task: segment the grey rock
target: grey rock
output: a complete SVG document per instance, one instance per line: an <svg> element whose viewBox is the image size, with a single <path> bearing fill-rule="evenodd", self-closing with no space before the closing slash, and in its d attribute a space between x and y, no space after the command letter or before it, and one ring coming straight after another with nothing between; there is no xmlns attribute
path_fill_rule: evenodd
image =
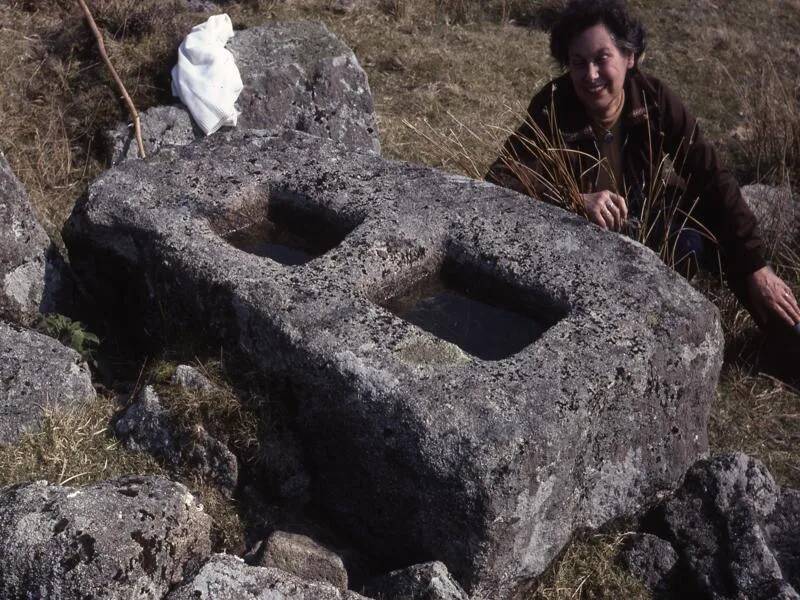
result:
<svg viewBox="0 0 800 600"><path fill-rule="evenodd" d="M489 184L343 149L340 145L296 132L273 136L255 132L224 132L187 147L167 149L147 161L129 161L102 175L78 204L64 232L74 266L94 292L119 308L121 295L147 298L118 317L157 333L167 325L206 332L210 342L227 344L253 361L266 382L286 382L299 438L314 477L314 499L373 558L397 565L441 559L472 597L499 599L519 581L541 573L578 528L595 528L614 518L637 513L677 485L688 466L707 450L707 421L721 363L722 336L717 309L645 248L553 207ZM479 301L483 291L526 323L510 332L527 336L514 348L495 349L457 336L439 337L401 317L393 301L437 273ZM260 245L242 232L272 218L274 236L283 231L307 252L304 264L285 265L299 255L264 257L256 253L284 249ZM127 276L108 277L97 256Z"/></svg>
<svg viewBox="0 0 800 600"><path fill-rule="evenodd" d="M380 151L372 96L366 75L353 52L321 23L303 21L299 22L275 22L238 32L228 45L235 58L242 77L244 88L237 103L242 111L238 126L242 128L276 130L281 128L292 129L340 142L350 148L374 152Z"/></svg>
<svg viewBox="0 0 800 600"><path fill-rule="evenodd" d="M468 596L452 577L443 563L439 562L430 562L409 567L405 569L393 571L384 577L372 581L365 589L365 593L378 599L395 600L469 600Z"/></svg>
<svg viewBox="0 0 800 600"><path fill-rule="evenodd" d="M162 408L159 397L152 386L146 386L142 390L135 401L125 410L115 423L115 429L117 436L121 438L125 447L130 450L149 453L157 456L172 464L179 464L181 460L181 450L173 432L166 411Z"/></svg>
<svg viewBox="0 0 800 600"><path fill-rule="evenodd" d="M652 534L644 533L629 536L625 541L617 557L620 564L643 582L650 592L662 598L673 586L672 578L679 557L670 543Z"/></svg>
<svg viewBox="0 0 800 600"><path fill-rule="evenodd" d="M741 192L744 199L757 218L766 246L773 250L780 249L782 244L789 244L800 241L800 208L798 201L792 197L791 190L786 187L776 187L760 184L755 184L741 187Z"/></svg>
<svg viewBox="0 0 800 600"><path fill-rule="evenodd" d="M782 493L762 463L743 454L737 453L700 461L687 472L685 482L672 499L656 509L649 521L665 533L693 577L698 593L714 599L747 599L800 598L791 585L797 581L797 558L800 548L796 526L800 518L796 492Z"/></svg>
<svg viewBox="0 0 800 600"><path fill-rule="evenodd" d="M331 6L331 10L336 13L341 14L346 14L350 13L354 11L358 4L357 0L333 0Z"/></svg>
<svg viewBox="0 0 800 600"><path fill-rule="evenodd" d="M179 467L186 464L197 470L200 474L210 477L225 489L231 491L236 487L238 476L238 462L236 457L227 446L209 434L199 424L189 429L187 425L180 428L173 423L152 386L146 386L131 405L120 415L115 424L115 431L128 449L152 454L171 467Z"/></svg>
<svg viewBox="0 0 800 600"><path fill-rule="evenodd" d="M322 24L315 22L271 22L262 26L237 32L227 46L235 58L244 86L237 103L240 113L237 129L254 129L278 132L283 129L293 129L340 142L353 149L379 153L380 146L372 96L366 75L352 51ZM146 154L152 154L169 145L187 145L205 135L195 126L187 109L181 105L162 107L155 107L143 112L140 117ZM123 123L105 134L109 165L113 165L129 158L138 157L138 148L134 140L132 128Z"/></svg>
<svg viewBox="0 0 800 600"><path fill-rule="evenodd" d="M215 384L199 371L195 368L188 365L178 365L172 378L172 383L179 386L185 390L209 394L213 393L219 389Z"/></svg>
<svg viewBox="0 0 800 600"><path fill-rule="evenodd" d="M158 477L131 476L78 488L50 485L43 481L2 488L0 492L0 596L4 598L49 598L65 600L93 597L150 599L162 597L210 555L209 535L211 520L184 486Z"/></svg>
<svg viewBox="0 0 800 600"><path fill-rule="evenodd" d="M223 442L211 435L203 427L197 427L192 438L187 439L186 462L201 473L211 478L226 491L231 492L235 489L238 482L238 461L236 456Z"/></svg>
<svg viewBox="0 0 800 600"><path fill-rule="evenodd" d="M783 576L796 591L800 589L800 490L784 488L782 489L774 510L764 527L766 542L781 568Z"/></svg>
<svg viewBox="0 0 800 600"><path fill-rule="evenodd" d="M166 600L330 600L368 600L354 592L344 591L326 583L308 581L274 568L256 567L248 566L239 557L223 554L214 554L189 584L180 587L170 594Z"/></svg>
<svg viewBox="0 0 800 600"><path fill-rule="evenodd" d="M77 352L64 346L53 338L0 321L0 444L10 444L15 442L27 431L37 431L45 411L52 408L74 405L95 399L96 394L88 367Z"/></svg>
<svg viewBox="0 0 800 600"><path fill-rule="evenodd" d="M194 123L188 111L182 104L152 107L140 113L140 123L142 131L142 139L146 155L158 152L163 146L174 145L186 145L204 136L203 132ZM106 149L107 163L113 165L130 158L139 158L139 149L134 135L133 126L122 122L115 128L106 131L103 136Z"/></svg>
<svg viewBox="0 0 800 600"><path fill-rule="evenodd" d="M307 580L326 582L344 591L348 588L348 575L342 560L338 555L304 535L279 531L275 531L269 537L264 545L264 550L258 566L277 568Z"/></svg>
<svg viewBox="0 0 800 600"><path fill-rule="evenodd" d="M4 156L0 152L0 221L3 225L0 229L0 318L31 327L41 313L68 312L64 305L72 292L72 282L66 266L46 233L37 220L26 191L11 169Z"/></svg>

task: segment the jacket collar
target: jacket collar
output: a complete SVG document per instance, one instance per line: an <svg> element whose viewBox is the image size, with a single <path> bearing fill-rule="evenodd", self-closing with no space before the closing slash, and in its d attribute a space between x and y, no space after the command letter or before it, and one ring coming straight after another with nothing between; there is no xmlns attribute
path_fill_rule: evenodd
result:
<svg viewBox="0 0 800 600"><path fill-rule="evenodd" d="M594 136L590 120L574 89L569 73L565 73L550 83L554 102L554 106L558 107L556 117L558 128L563 139L567 143L583 140L592 140ZM644 91L644 79L636 66L629 71L624 85L625 93L625 104L623 108L623 122L626 127L632 127L647 122L649 113L653 109L647 102L647 96Z"/></svg>

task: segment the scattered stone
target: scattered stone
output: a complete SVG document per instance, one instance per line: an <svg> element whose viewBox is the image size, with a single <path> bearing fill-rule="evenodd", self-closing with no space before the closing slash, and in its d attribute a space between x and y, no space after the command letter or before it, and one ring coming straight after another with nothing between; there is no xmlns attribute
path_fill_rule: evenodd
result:
<svg viewBox="0 0 800 600"><path fill-rule="evenodd" d="M71 281L66 266L44 230L37 220L27 194L21 182L16 178L4 156L0 153L0 250L0 318L26 326L32 326L40 313L65 312L64 304L71 293Z"/></svg>
<svg viewBox="0 0 800 600"><path fill-rule="evenodd" d="M672 577L679 557L670 543L652 534L644 533L629 536L625 541L617 557L620 564L643 582L646 587L657 597L664 597L673 587Z"/></svg>
<svg viewBox="0 0 800 600"><path fill-rule="evenodd" d="M269 537L264 546L264 550L258 566L278 568L306 580L326 582L344 591L348 588L348 575L341 558L335 553L319 544L307 536L275 530Z"/></svg>
<svg viewBox="0 0 800 600"><path fill-rule="evenodd" d="M769 248L780 249L782 244L790 244L800 241L800 202L792 198L791 190L786 187L776 187L760 184L742 186L741 191L744 199L757 218L764 242Z"/></svg>
<svg viewBox="0 0 800 600"><path fill-rule="evenodd" d="M167 413L162 406L159 398L153 387L148 385L142 389L136 401L132 403L116 421L115 428L117 436L121 438L125 447L130 450L152 454L173 465L178 465L181 461L181 452L178 441L174 437Z"/></svg>
<svg viewBox="0 0 800 600"><path fill-rule="evenodd" d="M238 31L227 47L234 55L244 86L237 103L241 111L236 129L254 129L278 132L284 129L294 129L314 135L335 140L353 149L379 153L380 147L373 101L367 77L352 51L322 24L314 22L271 22L259 27ZM194 124L186 108L180 105L151 108L140 115L146 153L152 154L169 145L177 146L186 145L205 136ZM107 160L112 166L126 159L138 157L138 150L131 127L124 123L106 133Z"/></svg>
<svg viewBox="0 0 800 600"><path fill-rule="evenodd" d="M211 520L184 486L159 477L131 476L78 488L51 485L44 481L2 488L0 495L0 596L4 598L57 598L61 600L81 600L85 598L162 598L171 588L197 569L210 554L210 533Z"/></svg>
<svg viewBox="0 0 800 600"><path fill-rule="evenodd" d="M187 463L200 473L211 478L230 493L236 486L238 479L238 462L236 457L227 446L206 432L202 426L197 425L192 429L185 427L176 427L163 407L157 394L152 386L146 386L141 392L135 402L128 407L117 420L115 426L116 433L123 441L124 446L130 450L149 453L159 458L169 466L179 467Z"/></svg>
<svg viewBox="0 0 800 600"><path fill-rule="evenodd" d="M172 383L179 386L184 390L210 394L219 390L218 386L211 381L196 368L186 365L178 365L172 378Z"/></svg>
<svg viewBox="0 0 800 600"><path fill-rule="evenodd" d="M510 588L542 572L578 529L598 527L612 519L636 514L676 486L687 468L707 450L707 421L722 359L722 336L717 309L643 246L596 228L579 217L490 184L345 149L340 145L291 130L278 136L228 130L186 147L165 150L146 161L129 161L99 176L75 210L64 232L76 270L94 293L108 296L108 306L124 307L118 296L149 297L118 318L155 333L165 318L174 326L206 332L214 343L225 343L251 360L266 384L286 386L274 398L286 398L313 480L314 501L374 559L400 565L440 559L473 598L503 599ZM465 329L434 333L404 317L402 303L435 276L480 304L488 300L525 322L510 333L527 336L516 346L491 350L478 341L458 337ZM104 276L103 260L127 275L124 279Z"/></svg>
<svg viewBox="0 0 800 600"><path fill-rule="evenodd" d="M194 124L190 114L182 104L152 107L140 113L140 121L142 132L142 140L145 148L146 156L158 152L162 147L170 145L186 145L204 136L202 130ZM103 136L109 165L115 165L130 158L139 158L139 148L135 139L132 125L125 123L120 123L117 127L106 131Z"/></svg>
<svg viewBox="0 0 800 600"><path fill-rule="evenodd" d="M357 5L357 0L333 0L331 7L332 12L339 14L347 14L353 12Z"/></svg>
<svg viewBox="0 0 800 600"><path fill-rule="evenodd" d="M238 461L236 455L222 442L210 434L202 426L197 426L191 440L187 440L186 462L198 471L216 481L224 490L231 492L236 488L238 481Z"/></svg>
<svg viewBox="0 0 800 600"><path fill-rule="evenodd" d="M797 492L792 490L781 491L762 463L743 454L737 453L699 461L688 472L684 483L673 498L655 509L647 521L655 529L663 531L676 550L693 578L697 593L716 599L734 599L765 600L779 598L800 598L793 586L797 584L800 574L798 570L800 507Z"/></svg>
<svg viewBox="0 0 800 600"><path fill-rule="evenodd" d="M365 587L365 592L373 597L394 600L469 600L468 596L452 577L443 563L439 562L431 562L412 566L405 569L393 571L384 577L372 581Z"/></svg>
<svg viewBox="0 0 800 600"><path fill-rule="evenodd" d="M166 600L343 600L369 600L353 592L343 591L326 583L308 581L275 568L253 567L247 565L240 558L225 554L215 554L208 561L190 583L180 587L168 596Z"/></svg>
<svg viewBox="0 0 800 600"><path fill-rule="evenodd" d="M78 353L46 335L14 326L0 320L0 444L13 444L27 431L36 431L45 413L49 409L93 400L96 396L89 369Z"/></svg>

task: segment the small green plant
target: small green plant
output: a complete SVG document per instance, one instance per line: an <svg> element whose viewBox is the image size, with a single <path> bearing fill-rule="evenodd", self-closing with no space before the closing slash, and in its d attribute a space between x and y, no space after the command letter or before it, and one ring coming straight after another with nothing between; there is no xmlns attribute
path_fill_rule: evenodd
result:
<svg viewBox="0 0 800 600"><path fill-rule="evenodd" d="M42 316L37 324L37 329L43 333L58 340L63 344L75 350L88 363L95 366L94 353L100 343L99 337L87 330L84 324L57 313L53 313Z"/></svg>

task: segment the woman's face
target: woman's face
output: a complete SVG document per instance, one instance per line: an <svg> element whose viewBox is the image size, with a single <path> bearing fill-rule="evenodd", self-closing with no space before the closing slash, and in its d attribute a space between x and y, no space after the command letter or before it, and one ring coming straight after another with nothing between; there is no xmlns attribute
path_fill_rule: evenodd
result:
<svg viewBox="0 0 800 600"><path fill-rule="evenodd" d="M568 48L570 76L577 94L582 103L593 116L600 118L612 114L618 108L627 71L634 66L634 57L632 53L623 53L618 49L605 25L598 24L585 30L574 38Z"/></svg>

